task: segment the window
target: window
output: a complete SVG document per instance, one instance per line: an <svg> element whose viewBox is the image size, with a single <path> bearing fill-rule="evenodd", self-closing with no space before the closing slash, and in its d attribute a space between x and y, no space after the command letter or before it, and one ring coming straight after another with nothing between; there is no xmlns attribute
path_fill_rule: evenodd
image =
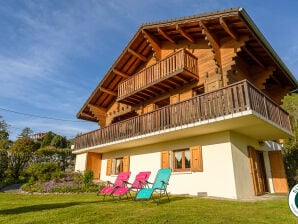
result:
<svg viewBox="0 0 298 224"><path fill-rule="evenodd" d="M120 157L112 159L108 159L107 162L106 175L108 176L112 175L116 175L120 173L121 172L128 172L130 168L130 157L128 156L123 156L125 157Z"/></svg>
<svg viewBox="0 0 298 224"><path fill-rule="evenodd" d="M203 165L202 150L202 146L198 145L199 146L193 146L189 148L182 149L170 151L162 151L161 154L161 168L172 168L173 171L176 172L190 171L195 172L203 172Z"/></svg>
<svg viewBox="0 0 298 224"><path fill-rule="evenodd" d="M123 157L119 158L117 158L112 160L112 174L120 174L118 173L123 172Z"/></svg>
<svg viewBox="0 0 298 224"><path fill-rule="evenodd" d="M173 151L173 170L176 171L190 171L191 167L190 156L190 150L188 149L184 149L180 150L177 150Z"/></svg>

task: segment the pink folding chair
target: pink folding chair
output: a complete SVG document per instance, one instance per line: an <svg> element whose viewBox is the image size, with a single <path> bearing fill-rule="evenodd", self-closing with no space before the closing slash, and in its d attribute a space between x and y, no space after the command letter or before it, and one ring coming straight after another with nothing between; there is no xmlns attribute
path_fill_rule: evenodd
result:
<svg viewBox="0 0 298 224"><path fill-rule="evenodd" d="M130 184L130 187L126 186L124 187L120 187L113 191L112 195L117 195L119 198L120 201L121 197L122 196L126 194L127 198L128 198L127 192L128 194L129 192L131 199L132 197L130 191L134 191L138 192L139 190L143 188L148 184L147 180L149 179L151 172L149 171L144 171L146 172L141 172L137 174L133 183L132 184L128 183L126 184Z"/></svg>
<svg viewBox="0 0 298 224"><path fill-rule="evenodd" d="M101 195L105 196L103 198L104 201L106 195L111 195L119 188L121 188L126 187L126 186L128 182L127 182L130 176L131 172L121 172L117 177L114 183L107 181L107 186L106 186L100 190L97 194L97 195Z"/></svg>

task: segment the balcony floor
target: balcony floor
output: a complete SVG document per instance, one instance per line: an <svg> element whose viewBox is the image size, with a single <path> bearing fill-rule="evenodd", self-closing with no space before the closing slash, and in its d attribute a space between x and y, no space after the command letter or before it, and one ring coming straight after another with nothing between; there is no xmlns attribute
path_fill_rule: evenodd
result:
<svg viewBox="0 0 298 224"><path fill-rule="evenodd" d="M291 136L291 133L287 130L282 128L271 121L261 116L257 113L251 110L235 113L231 115L223 116L212 119L205 120L160 131L152 132L152 133L129 138L95 146L74 151L75 154L86 152L96 152L101 153L119 150L122 149L136 147L156 143L170 141L174 139L180 139L220 132L227 131L233 131L261 141L270 140L274 140Z"/></svg>

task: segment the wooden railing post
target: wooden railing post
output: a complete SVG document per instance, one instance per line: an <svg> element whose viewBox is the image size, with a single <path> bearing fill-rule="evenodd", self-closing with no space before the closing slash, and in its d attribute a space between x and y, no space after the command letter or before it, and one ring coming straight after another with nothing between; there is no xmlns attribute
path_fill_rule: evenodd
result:
<svg viewBox="0 0 298 224"><path fill-rule="evenodd" d="M136 91L138 91L157 82L161 79L163 79L169 76L174 73L178 70L182 69L186 69L191 72L197 75L197 58L190 53L183 49L181 49L156 63L144 69L130 77L119 83L118 92L118 99L120 99L131 94Z"/></svg>

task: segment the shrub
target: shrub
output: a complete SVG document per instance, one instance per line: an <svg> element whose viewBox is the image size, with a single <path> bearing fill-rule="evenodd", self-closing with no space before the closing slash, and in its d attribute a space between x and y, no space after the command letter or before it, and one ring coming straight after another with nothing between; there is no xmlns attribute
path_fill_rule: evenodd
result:
<svg viewBox="0 0 298 224"><path fill-rule="evenodd" d="M92 184L93 180L93 171L87 170L88 171L84 171L83 178L83 182L85 187L86 187Z"/></svg>
<svg viewBox="0 0 298 224"><path fill-rule="evenodd" d="M93 172L87 171L83 173L76 172L75 174L74 172L70 173L70 172L62 174L60 179L45 181L45 182L29 180L28 183L27 183L22 186L22 190L30 192L52 193L56 192L60 193L77 192L96 192L100 190L103 186L102 186L92 183L93 176Z"/></svg>
<svg viewBox="0 0 298 224"><path fill-rule="evenodd" d="M33 164L28 168L26 173L27 173L30 182L36 181L45 182L43 181L48 181L52 179L55 180L60 178L61 174L60 168L58 163L56 162L48 162L44 163L35 163Z"/></svg>

